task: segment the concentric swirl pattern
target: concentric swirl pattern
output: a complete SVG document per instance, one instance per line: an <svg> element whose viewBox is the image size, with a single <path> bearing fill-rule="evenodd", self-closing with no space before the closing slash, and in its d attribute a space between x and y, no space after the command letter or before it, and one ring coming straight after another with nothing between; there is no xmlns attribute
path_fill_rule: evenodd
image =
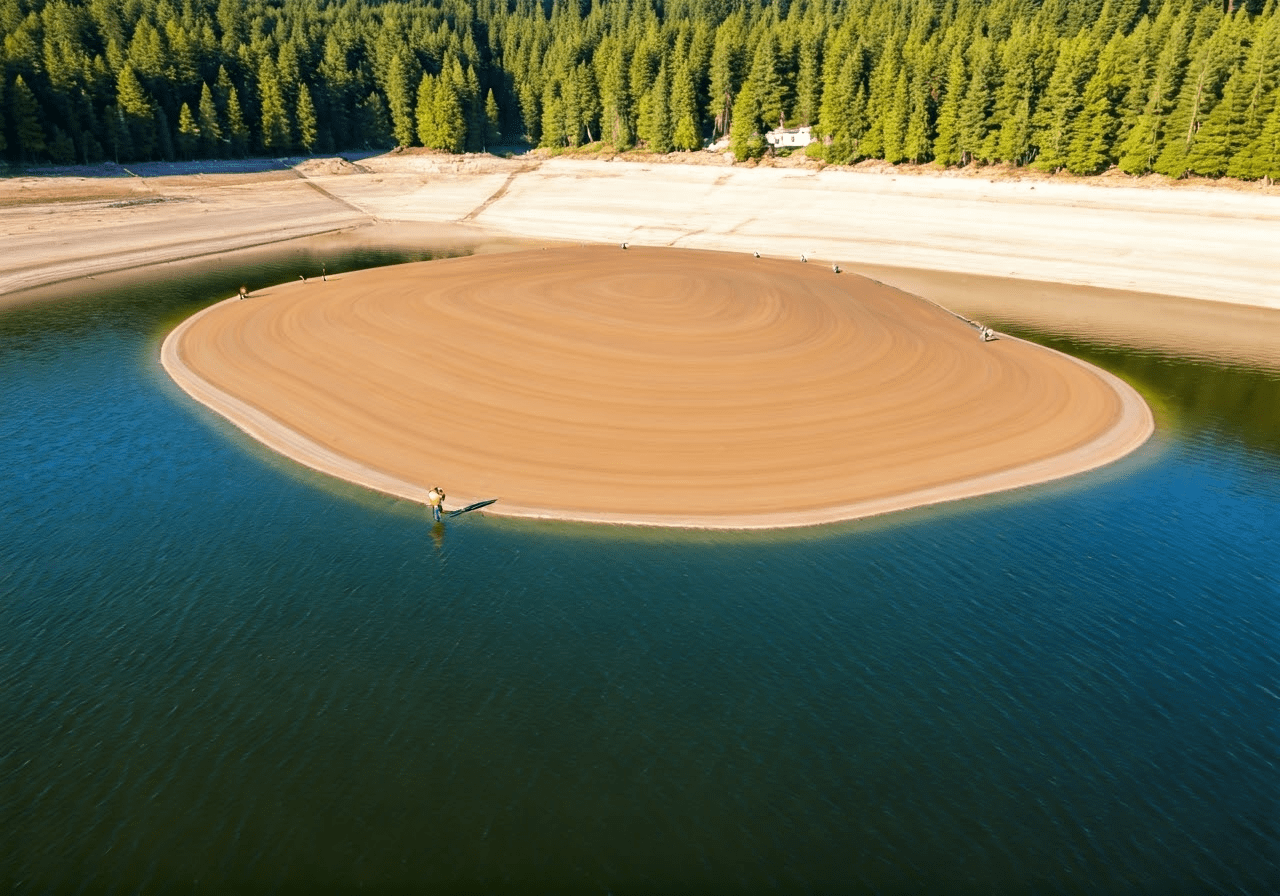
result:
<svg viewBox="0 0 1280 896"><path fill-rule="evenodd" d="M354 273L321 282L287 284L212 307L178 328L165 345L165 365L185 389L277 449L328 472L418 500L436 483L449 492L449 505L496 496L495 512L576 519L728 527L777 526L843 519L1049 479L1099 465L1133 450L1151 433L1150 412L1132 390L1109 375L1065 356L1011 338L983 343L971 326L926 301L824 265L701 251L594 246L453 259Z"/></svg>

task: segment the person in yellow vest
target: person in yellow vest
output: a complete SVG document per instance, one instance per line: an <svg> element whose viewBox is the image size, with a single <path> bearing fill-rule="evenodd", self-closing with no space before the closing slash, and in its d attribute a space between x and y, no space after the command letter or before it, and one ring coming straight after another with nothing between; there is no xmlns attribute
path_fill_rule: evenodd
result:
<svg viewBox="0 0 1280 896"><path fill-rule="evenodd" d="M442 505L446 496L442 489L437 486L432 489L428 495L428 503L431 508L434 520L439 522L441 518Z"/></svg>

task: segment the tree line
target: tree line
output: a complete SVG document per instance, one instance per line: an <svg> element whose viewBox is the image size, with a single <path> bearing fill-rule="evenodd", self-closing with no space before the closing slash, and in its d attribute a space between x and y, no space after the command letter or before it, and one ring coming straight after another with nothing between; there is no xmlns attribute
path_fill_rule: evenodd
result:
<svg viewBox="0 0 1280 896"><path fill-rule="evenodd" d="M693 151L724 137L739 160L764 154L768 129L811 126L810 155L841 165L868 158L956 165L999 162L1092 175L1115 165L1129 173L1280 178L1280 13L1272 0L960 0L0 0L0 152L13 161L69 163L242 156L420 145L456 153L524 142L554 149L596 144L620 150Z"/></svg>

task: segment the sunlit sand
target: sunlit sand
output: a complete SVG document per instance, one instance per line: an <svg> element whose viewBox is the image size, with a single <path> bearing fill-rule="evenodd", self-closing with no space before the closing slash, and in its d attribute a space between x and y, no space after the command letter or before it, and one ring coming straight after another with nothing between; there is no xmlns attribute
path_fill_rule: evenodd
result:
<svg viewBox="0 0 1280 896"><path fill-rule="evenodd" d="M520 516L678 526L742 528L793 526L844 520L1046 481L1096 467L1131 452L1152 433L1151 412L1131 388L1103 371L1044 348L1007 337L984 343L972 325L928 301L825 265L736 253L592 246L451 259L285 284L213 306L185 323L164 344L165 367L188 392L277 450L324 472L417 501L438 484L449 494L448 507L496 496L491 512Z"/></svg>

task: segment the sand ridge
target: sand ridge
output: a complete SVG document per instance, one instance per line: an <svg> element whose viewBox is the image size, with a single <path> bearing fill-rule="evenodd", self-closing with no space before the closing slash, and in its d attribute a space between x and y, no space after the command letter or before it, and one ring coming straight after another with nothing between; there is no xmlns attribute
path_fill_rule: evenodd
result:
<svg viewBox="0 0 1280 896"><path fill-rule="evenodd" d="M417 501L436 483L449 492L449 507L498 496L490 511L509 515L654 525L738 528L794 526L844 520L1045 481L1100 466L1135 449L1152 433L1151 413L1130 386L1082 362L1013 338L982 343L972 326L927 301L824 265L695 250L586 246L437 261L280 286L211 307L185 322L164 342L163 363L184 389L272 447L317 469Z"/></svg>

